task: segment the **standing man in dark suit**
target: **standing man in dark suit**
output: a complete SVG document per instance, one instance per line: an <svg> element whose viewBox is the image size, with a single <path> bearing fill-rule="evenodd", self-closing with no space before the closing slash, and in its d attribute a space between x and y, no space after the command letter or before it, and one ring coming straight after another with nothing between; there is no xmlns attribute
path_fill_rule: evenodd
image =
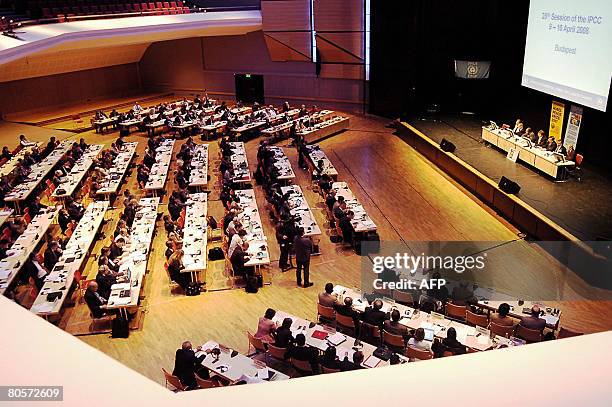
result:
<svg viewBox="0 0 612 407"><path fill-rule="evenodd" d="M187 341L182 343L182 347L176 351L175 362L175 366L172 374L178 377L181 383L189 389L193 389L197 388L195 377L196 372L201 377L207 379L209 376L207 371L201 365L202 360L205 358L205 354L196 357L194 351L193 351L191 342ZM197 351L201 350L201 346L197 346Z"/></svg>
<svg viewBox="0 0 612 407"><path fill-rule="evenodd" d="M302 286L302 268L304 271L304 283L303 288L308 288L314 284L309 280L309 270L310 258L313 251L313 244L311 239L304 236L304 229L300 228L297 235L294 240L294 247L296 259L296 278L298 286Z"/></svg>
<svg viewBox="0 0 612 407"><path fill-rule="evenodd" d="M349 243L353 246L355 246L354 239L355 230L352 224L352 221L354 217L354 213L349 210L344 217L340 218L339 222L339 226L342 232L342 237L344 242Z"/></svg>

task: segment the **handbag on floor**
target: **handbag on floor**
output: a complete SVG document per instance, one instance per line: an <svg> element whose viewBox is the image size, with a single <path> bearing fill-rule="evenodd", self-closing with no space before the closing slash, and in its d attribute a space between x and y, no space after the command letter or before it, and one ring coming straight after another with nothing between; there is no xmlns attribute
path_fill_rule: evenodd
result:
<svg viewBox="0 0 612 407"><path fill-rule="evenodd" d="M214 248L209 249L208 256L208 260L213 261L217 260L221 260L225 258L224 254L222 249L218 247L214 247Z"/></svg>
<svg viewBox="0 0 612 407"><path fill-rule="evenodd" d="M198 283L192 282L186 287L185 291L185 295L188 296L195 296L200 295L201 289L200 291L200 286Z"/></svg>

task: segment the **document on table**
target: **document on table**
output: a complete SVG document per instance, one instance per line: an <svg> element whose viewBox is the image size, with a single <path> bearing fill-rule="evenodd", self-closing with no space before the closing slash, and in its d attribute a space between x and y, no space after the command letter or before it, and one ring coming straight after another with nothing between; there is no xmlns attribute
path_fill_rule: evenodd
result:
<svg viewBox="0 0 612 407"><path fill-rule="evenodd" d="M342 343L346 341L346 337L343 334L339 333L335 333L335 334L328 336L327 339L332 345L337 346Z"/></svg>
<svg viewBox="0 0 612 407"><path fill-rule="evenodd" d="M372 355L371 355L363 362L363 366L365 366L369 368L374 368L378 366L378 365L381 361L382 360Z"/></svg>

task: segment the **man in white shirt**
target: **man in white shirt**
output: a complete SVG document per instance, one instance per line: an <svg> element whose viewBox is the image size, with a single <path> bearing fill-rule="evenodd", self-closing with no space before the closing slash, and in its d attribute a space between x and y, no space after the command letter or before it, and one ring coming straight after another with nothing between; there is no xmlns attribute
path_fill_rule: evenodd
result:
<svg viewBox="0 0 612 407"><path fill-rule="evenodd" d="M234 218L230 223L226 229L226 235L230 238L230 242L234 234L236 234L242 227L242 225L240 221L236 218Z"/></svg>
<svg viewBox="0 0 612 407"><path fill-rule="evenodd" d="M408 340L408 346L421 350L431 351L431 342L426 340L425 339L425 333L423 328L418 328L415 332L414 336ZM412 357L410 361L415 361Z"/></svg>
<svg viewBox="0 0 612 407"><path fill-rule="evenodd" d="M36 271L35 285L36 285L39 290L41 289L44 284L46 276L49 274L49 271L44 268L38 261L34 255L31 259L31 262L34 267Z"/></svg>
<svg viewBox="0 0 612 407"><path fill-rule="evenodd" d="M248 233L243 229L241 229L237 231L239 232L233 234L231 238L230 244L228 250L228 257L232 258L231 257L233 253L237 246L242 246L244 237Z"/></svg>
<svg viewBox="0 0 612 407"><path fill-rule="evenodd" d="M136 114L142 111L144 109L138 104L140 103L136 102L132 109L135 114Z"/></svg>
<svg viewBox="0 0 612 407"><path fill-rule="evenodd" d="M23 148L36 145L36 143L31 141L27 140L26 136L22 134L22 135L19 136L20 142L21 147Z"/></svg>

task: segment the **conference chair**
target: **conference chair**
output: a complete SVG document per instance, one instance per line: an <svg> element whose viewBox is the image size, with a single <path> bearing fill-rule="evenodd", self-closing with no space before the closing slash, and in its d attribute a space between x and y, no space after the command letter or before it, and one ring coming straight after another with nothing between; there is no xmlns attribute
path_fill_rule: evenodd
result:
<svg viewBox="0 0 612 407"><path fill-rule="evenodd" d="M340 330L347 330L355 334L357 333L357 328L355 324L355 322L353 318L349 316L345 316L338 313L336 313L336 326L340 328Z"/></svg>
<svg viewBox="0 0 612 407"><path fill-rule="evenodd" d="M249 353L251 351L251 347L253 347L255 351L252 353L247 354L248 357L254 356L254 355L262 353L267 356L267 351L266 347L264 343L261 339L257 338L256 338L248 331L246 331L246 332L248 339L249 344L248 351Z"/></svg>
<svg viewBox="0 0 612 407"><path fill-rule="evenodd" d="M438 309L437 303L436 299L425 294L421 294L418 301L418 305L420 310L421 311L429 313Z"/></svg>
<svg viewBox="0 0 612 407"><path fill-rule="evenodd" d="M340 372L340 369L336 369L328 368L322 365L321 364L321 369L323 374L336 373Z"/></svg>
<svg viewBox="0 0 612 407"><path fill-rule="evenodd" d="M489 323L488 316L483 314L477 314L472 312L468 309L467 308L466 315L466 321L469 325L474 326L487 327Z"/></svg>
<svg viewBox="0 0 612 407"><path fill-rule="evenodd" d="M413 293L397 290L393 290L393 299L398 303L403 305L412 307L414 304L414 298L412 294Z"/></svg>
<svg viewBox="0 0 612 407"><path fill-rule="evenodd" d="M514 326L504 326L491 322L489 326L490 331L497 336L502 336L500 337L508 338L513 335L514 331Z"/></svg>
<svg viewBox="0 0 612 407"><path fill-rule="evenodd" d="M195 374L196 383L200 389L206 389L210 388L221 387L221 385L217 382L208 379L204 379L199 376Z"/></svg>
<svg viewBox="0 0 612 407"><path fill-rule="evenodd" d="M94 317L92 313L90 313L90 318L91 316L92 321L89 327L89 332L92 333L103 333L100 331L106 331L100 329L99 325L103 322L107 323L107 324L111 322L114 317L114 315L108 314L102 315L102 316L98 318ZM106 330L110 332L110 327Z"/></svg>
<svg viewBox="0 0 612 407"><path fill-rule="evenodd" d="M387 345L391 349L403 355L405 352L405 344L403 336L390 333L383 329L382 332L382 338L383 344Z"/></svg>
<svg viewBox="0 0 612 407"><path fill-rule="evenodd" d="M318 322L321 323L326 322L331 323L336 326L336 314L333 308L324 306L319 303L317 303L318 318Z"/></svg>
<svg viewBox="0 0 612 407"><path fill-rule="evenodd" d="M515 336L519 337L519 338L523 339L529 343L540 342L542 339L542 332L537 330L528 329L519 324L516 327L515 332Z"/></svg>
<svg viewBox="0 0 612 407"><path fill-rule="evenodd" d="M302 361L297 359L291 358L290 361L292 367L298 371L298 373L310 375L315 374L309 361Z"/></svg>
<svg viewBox="0 0 612 407"><path fill-rule="evenodd" d="M362 322L360 328L360 334L359 336L361 340L364 340L369 343L372 342L373 345L380 345L382 338L381 331L380 327L364 322Z"/></svg>
<svg viewBox="0 0 612 407"><path fill-rule="evenodd" d="M393 299L393 290L389 289L374 289L373 292L382 296L389 299Z"/></svg>
<svg viewBox="0 0 612 407"><path fill-rule="evenodd" d="M449 303L446 304L445 311L446 316L452 319L463 321L466 319L467 306L456 305L449 302Z"/></svg>
<svg viewBox="0 0 612 407"><path fill-rule="evenodd" d="M179 378L169 373L163 368L162 369L165 379L165 385L167 389L169 383L173 388L169 388L175 392L184 391L186 390L186 387L180 382Z"/></svg>
<svg viewBox="0 0 612 407"><path fill-rule="evenodd" d="M570 330L563 327L561 327L558 332L557 339L560 339L572 337L584 335L584 333Z"/></svg>
<svg viewBox="0 0 612 407"><path fill-rule="evenodd" d="M433 358L433 352L426 350L422 350L408 345L406 348L406 356L412 360L428 360Z"/></svg>
<svg viewBox="0 0 612 407"><path fill-rule="evenodd" d="M24 214L23 214L22 218L26 226L31 222L32 218L29 212L29 208L27 206L24 210Z"/></svg>
<svg viewBox="0 0 612 407"><path fill-rule="evenodd" d="M274 359L275 359L284 363L286 362L285 357L286 351L287 353L287 348L283 348L275 346L272 344L267 344L268 352L270 356Z"/></svg>

